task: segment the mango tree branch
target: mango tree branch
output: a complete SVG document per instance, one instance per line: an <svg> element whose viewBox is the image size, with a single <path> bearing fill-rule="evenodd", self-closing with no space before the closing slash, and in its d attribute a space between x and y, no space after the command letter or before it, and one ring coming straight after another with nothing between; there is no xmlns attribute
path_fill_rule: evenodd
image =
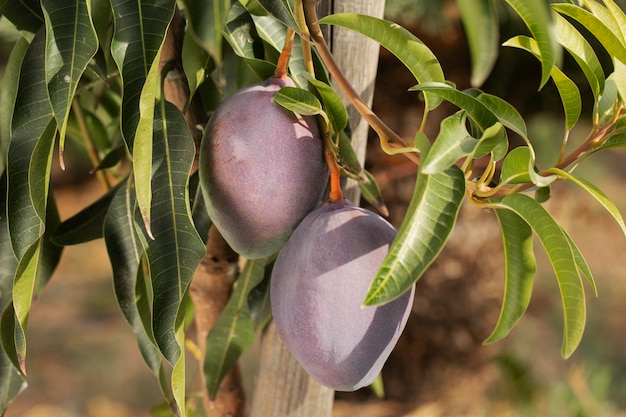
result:
<svg viewBox="0 0 626 417"><path fill-rule="evenodd" d="M335 81L355 108L379 136L383 148L405 148L403 155L418 164L420 160L418 153L406 152L409 148L413 149L412 144L401 137L390 128L371 110L354 89L336 63L334 59L318 23L315 0L304 0L303 4L306 21L313 43L329 72Z"/></svg>

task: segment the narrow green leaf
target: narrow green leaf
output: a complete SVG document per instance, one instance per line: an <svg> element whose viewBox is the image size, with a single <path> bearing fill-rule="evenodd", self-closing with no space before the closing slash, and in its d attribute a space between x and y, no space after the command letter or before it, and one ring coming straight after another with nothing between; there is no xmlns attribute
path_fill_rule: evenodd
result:
<svg viewBox="0 0 626 417"><path fill-rule="evenodd" d="M208 75L207 70L211 61L210 55L197 44L187 30L183 39L182 56L182 63L190 91L189 96L189 101L193 97L198 88L204 81Z"/></svg>
<svg viewBox="0 0 626 417"><path fill-rule="evenodd" d="M389 213L388 209L384 202L380 188L373 175L368 170L363 170L362 173L366 179L366 181L358 181L359 188L361 192L362 197L377 210L382 215L386 217Z"/></svg>
<svg viewBox="0 0 626 417"><path fill-rule="evenodd" d="M626 64L626 47L619 39L606 25L603 21L588 11L575 5L556 3L551 5L555 11L563 15L571 17L582 25L596 37L611 56L618 59Z"/></svg>
<svg viewBox="0 0 626 417"><path fill-rule="evenodd" d="M315 79L307 73L302 76L313 86L320 96L321 100L328 115L333 125L335 132L339 132L345 129L348 125L348 116L344 105L338 93L330 86L324 82Z"/></svg>
<svg viewBox="0 0 626 417"><path fill-rule="evenodd" d="M421 167L421 171L425 174L432 174L446 170L461 158L472 154L480 142L469 134L466 127L466 117L467 115L465 111L460 111L446 118L441 123L439 133L430 150L422 162Z"/></svg>
<svg viewBox="0 0 626 417"><path fill-rule="evenodd" d="M626 15L622 9L612 0L603 0L604 3L614 21L617 28L616 34L619 32L622 43L626 43Z"/></svg>
<svg viewBox="0 0 626 417"><path fill-rule="evenodd" d="M35 37L24 58L20 78L11 130L11 141L8 152L8 207L9 229L13 248L17 257L21 260L25 253L42 235L45 216L51 155L55 130L55 126L47 95L44 73L45 30L41 30Z"/></svg>
<svg viewBox="0 0 626 417"><path fill-rule="evenodd" d="M550 74L557 88L562 101L565 112L566 131L571 130L578 120L582 109L582 101L579 90L575 83L561 71L558 67L554 66L551 71ZM540 59L538 45L534 39L521 35L510 39L503 45L508 46L515 47L528 51Z"/></svg>
<svg viewBox="0 0 626 417"><path fill-rule="evenodd" d="M420 40L408 31L395 23L368 16L351 13L337 13L322 18L318 23L337 25L356 31L372 39L388 50L400 60L414 76L419 83L427 83L432 82L445 83L445 78L442 68L433 52ZM430 90L425 93L428 109L433 109L439 105L441 101L438 97L427 94Z"/></svg>
<svg viewBox="0 0 626 417"><path fill-rule="evenodd" d="M499 221L503 243L505 267L505 278L503 302L498 322L491 334L483 343L493 343L502 339L508 334L523 315L529 305L536 268L536 262L533 249L532 229L522 218L512 211L508 210L497 209L495 212Z"/></svg>
<svg viewBox="0 0 626 417"><path fill-rule="evenodd" d="M252 345L255 340L256 333L248 302L248 298L252 290L262 282L265 276L265 260L248 260L236 283L235 288L227 304L206 338L206 355L204 359L204 371L208 393L213 400L216 396L221 382L224 377L245 351Z"/></svg>
<svg viewBox="0 0 626 417"><path fill-rule="evenodd" d="M567 358L573 353L580 342L584 331L586 316L585 294L572 249L568 238L561 227L545 209L536 201L530 197L522 194L514 194L503 198L502 203L503 207L511 210L526 221L537 235L549 258L557 278L562 300L564 319L564 332L561 352L563 357Z"/></svg>
<svg viewBox="0 0 626 417"><path fill-rule="evenodd" d="M618 224L618 225L626 237L626 225L623 218L615 204L599 189L594 185L588 181L556 168L550 168L548 171L565 178L569 180L581 188L594 198L608 211Z"/></svg>
<svg viewBox="0 0 626 417"><path fill-rule="evenodd" d="M477 89L473 89L469 90L465 90L465 92L473 96L489 110L497 118L500 123L522 137L527 139L528 134L526 125L524 120L518 111L512 105L501 98L491 94L489 94Z"/></svg>
<svg viewBox="0 0 626 417"><path fill-rule="evenodd" d="M4 172L5 169L7 153L10 141L11 129L11 125L18 88L21 66L29 44L24 37L19 37L14 46L4 69L4 73L0 85L0 120L4 120L0 125L0 173Z"/></svg>
<svg viewBox="0 0 626 417"><path fill-rule="evenodd" d="M257 0L262 6L266 11L275 17L284 24L288 26L297 31L299 29L295 19L295 14L293 0Z"/></svg>
<svg viewBox="0 0 626 417"><path fill-rule="evenodd" d="M91 22L91 18L86 0L42 0L42 8L45 18L47 37L45 55L46 81L51 105L56 119L59 132L59 150L63 164L62 154L63 152L68 119L72 103L79 81L89 62L95 54L98 48L98 41L95 30Z"/></svg>
<svg viewBox="0 0 626 417"><path fill-rule="evenodd" d="M617 90L622 102L626 102L626 64L620 60L613 58L613 64L614 70L613 74Z"/></svg>
<svg viewBox="0 0 626 417"><path fill-rule="evenodd" d="M572 24L559 14L555 14L555 34L559 42L571 55L575 60L583 72L593 92L594 100L598 100L599 96L603 90L605 78L603 69L593 49L589 43L585 38Z"/></svg>
<svg viewBox="0 0 626 417"><path fill-rule="evenodd" d="M275 94L274 99L275 102L290 111L303 116L311 116L318 115L323 113L322 106L318 98L311 92L299 88L291 87L283 87Z"/></svg>
<svg viewBox="0 0 626 417"><path fill-rule="evenodd" d="M153 77L148 84L149 73L158 57L167 29L174 13L176 0L168 0L148 1L144 0L110 0L115 23L113 37L111 44L111 54L119 70L123 85L122 115L121 116L122 132L128 147L132 154L134 147L134 140L140 119L144 118L152 119L153 113L154 100L145 100L145 109L141 109L140 100L144 89L152 94L157 90L157 79ZM147 128L152 127L151 120Z"/></svg>
<svg viewBox="0 0 626 417"><path fill-rule="evenodd" d="M567 238L573 253L576 264L580 270L586 278L589 284L597 297L598 295L597 286L591 270L586 260L582 254L580 250L568 233L563 229L563 232Z"/></svg>
<svg viewBox="0 0 626 417"><path fill-rule="evenodd" d="M96 201L63 222L59 226L54 232L51 239L57 244L62 245L74 245L98 239L103 237L103 230L105 218L109 210L112 201L120 186L125 183L120 183Z"/></svg>
<svg viewBox="0 0 626 417"><path fill-rule="evenodd" d="M222 60L222 33L231 4L231 0L182 0L187 12L186 15L188 19L190 32L198 44L219 64Z"/></svg>
<svg viewBox="0 0 626 417"><path fill-rule="evenodd" d="M455 224L459 209L465 193L465 178L463 173L458 167L454 166L445 171L430 176L419 172L414 192L405 217L387 256L372 283L364 301L364 305L377 305L393 300L408 290L421 276L442 250Z"/></svg>
<svg viewBox="0 0 626 417"><path fill-rule="evenodd" d="M553 35L551 12L548 4L543 0L506 0L508 4L512 7L525 23L529 29L538 46L542 72L540 84L540 90L549 79L552 69L558 61L559 54L558 45Z"/></svg>
<svg viewBox="0 0 626 417"><path fill-rule="evenodd" d="M143 250L140 240L134 225L134 215L136 208L134 189L129 185L128 181L124 181L113 193L104 222L103 233L109 257L113 266L113 280L116 297L122 313L135 334L140 351L150 370L157 376L162 372L161 357L152 332L151 305L151 297L146 289L149 285L141 264Z"/></svg>
<svg viewBox="0 0 626 417"><path fill-rule="evenodd" d="M468 116L472 119L481 130L485 130L499 121L492 112L487 107L487 106L479 101L469 93L461 91L447 84L439 82L427 82L416 85L410 88L409 91L426 91L439 96L455 105L461 109L466 111Z"/></svg>
<svg viewBox="0 0 626 417"><path fill-rule="evenodd" d="M460 13L467 37L472 61L472 67L471 84L474 86L479 86L487 79L497 59L499 43L499 22L495 2L492 0L457 0L456 3L460 10Z"/></svg>
<svg viewBox="0 0 626 417"><path fill-rule="evenodd" d="M44 22L44 18L39 0L22 0L18 1L8 1L3 11L3 15L19 30L35 33L40 29Z"/></svg>
<svg viewBox="0 0 626 417"><path fill-rule="evenodd" d="M583 0L582 2L585 7L597 18L604 23L611 32L614 33L621 42L624 42L624 38L620 27L618 23L615 19L613 14L599 1L593 0L594 1Z"/></svg>
<svg viewBox="0 0 626 417"><path fill-rule="evenodd" d="M13 253L7 227L6 208L6 175L0 175L0 314L5 311L12 301L12 289L14 276L18 263ZM0 414L2 414L9 404L26 386L25 381L3 347L0 347ZM6 329L0 321L0 333L7 335L14 335L14 324ZM13 315L12 309L6 313Z"/></svg>
<svg viewBox="0 0 626 417"><path fill-rule="evenodd" d="M160 349L168 361L173 364L177 362L181 355L181 341L176 340L177 319L182 301L196 267L204 254L205 248L191 220L188 186L190 173L195 151L195 147L183 115L169 102L162 102L155 117L154 162L156 169L153 179L153 224L154 240L149 241L146 251L149 262L154 293L153 322L155 337Z"/></svg>

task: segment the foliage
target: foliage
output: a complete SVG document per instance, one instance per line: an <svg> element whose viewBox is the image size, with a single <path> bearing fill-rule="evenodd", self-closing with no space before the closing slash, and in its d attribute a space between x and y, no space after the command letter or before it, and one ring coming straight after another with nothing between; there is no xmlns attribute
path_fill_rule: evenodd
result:
<svg viewBox="0 0 626 417"><path fill-rule="evenodd" d="M179 108L170 103L162 87L171 65L159 66L168 29L176 17L177 1L65 0L0 1L0 14L19 30L0 88L0 179L0 306L1 312L0 409L4 409L25 385L28 316L34 298L43 290L58 261L63 246L104 238L114 270L113 279L121 310L135 334L143 357L158 381L167 402L177 414L185 415L185 324L190 302L187 295L192 276L202 258L209 225L193 171L194 141L185 119L190 102ZM487 344L503 339L523 315L529 302L535 270L533 233L546 251L561 292L564 318L563 357L571 356L582 338L585 325L585 295L582 276L596 289L586 260L563 228L542 205L554 181L571 181L602 205L626 232L624 221L613 203L598 188L573 172L580 162L593 153L624 145L624 98L626 94L626 14L613 0L552 3L541 0L456 0L470 45L473 88L460 90L447 81L435 54L419 39L393 22L355 14L336 14L323 18L319 23L342 26L363 34L384 46L416 77L415 100L424 99L424 118L412 144L398 138L376 118L367 119L380 136L382 149L421 161L413 198L397 237L364 302L370 306L397 298L419 278L444 246L463 201L494 210L501 225L505 265L505 288L500 318ZM315 19L305 23L301 0L184 1L179 4L189 19L182 48L182 64L192 97L202 97L207 111L231 92L273 74L284 40L293 32L297 38L288 69L300 88L283 90L277 101L296 113L317 115L327 137L325 143L343 174L361 180L365 198L379 205L380 192L351 150L345 108L328 82L328 73L341 80L315 31ZM479 88L489 75L498 56L500 42L498 9L503 7L519 16L529 30L503 43L535 56L542 67L538 88L554 82L563 105L564 127L560 153L552 166L540 167L522 115L508 102ZM268 320L265 312L268 259L247 264L229 303L206 342L211 348L203 360L208 391L214 396L221 378ZM65 142L87 154L107 193L77 215L60 223L50 182L52 159L58 157L63 167ZM588 137L573 150L567 137L583 116L580 89L561 68L564 53L571 55L588 81L594 100ZM446 100L459 110L443 120L436 138L426 138L424 131L431 111ZM611 68L603 68L597 55L608 53L612 58ZM524 145L512 149L510 137L522 138ZM317 54L310 55L309 30Z"/></svg>

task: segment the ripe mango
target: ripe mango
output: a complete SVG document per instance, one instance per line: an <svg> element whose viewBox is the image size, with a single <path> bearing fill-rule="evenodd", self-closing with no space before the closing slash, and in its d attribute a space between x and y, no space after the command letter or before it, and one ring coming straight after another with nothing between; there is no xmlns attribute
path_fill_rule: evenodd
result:
<svg viewBox="0 0 626 417"><path fill-rule="evenodd" d="M314 117L299 117L272 101L276 93L283 86L295 86L289 77L273 77L263 82L247 87L230 96L220 104L209 120L200 146L199 165L200 181L207 208L212 221L232 248L241 255L251 259L269 256L280 249L299 222L318 205L325 189L328 178L328 169L323 156L323 146L317 121Z"/></svg>
<svg viewBox="0 0 626 417"><path fill-rule="evenodd" d="M362 305L369 287L383 261L397 232L386 220L373 212L357 207L347 200L327 202L304 218L280 252L273 269L270 291L272 311L277 331L287 348L309 374L322 384L335 390L352 391L372 383L383 367L407 322L414 298L414 286L400 297L384 305L366 307Z"/></svg>

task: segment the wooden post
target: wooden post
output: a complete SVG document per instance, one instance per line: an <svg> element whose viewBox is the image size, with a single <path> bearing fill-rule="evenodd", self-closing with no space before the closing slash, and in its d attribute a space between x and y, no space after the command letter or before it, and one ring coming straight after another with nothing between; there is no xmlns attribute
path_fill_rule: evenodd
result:
<svg viewBox="0 0 626 417"><path fill-rule="evenodd" d="M252 398L250 417L329 417L332 412L334 391L320 385L305 372L283 345L272 323L270 323L263 336L261 347L260 364ZM336 60L348 79L367 104L371 106L379 54L379 45L360 35L345 29L333 27L329 39ZM323 0L319 5L318 13L320 16L331 13L353 12L382 18L385 0ZM368 134L368 126L354 109L348 107L353 146L362 164L364 160ZM347 181L343 196L357 203L361 197L358 185L353 181ZM339 90L344 103L348 103Z"/></svg>

